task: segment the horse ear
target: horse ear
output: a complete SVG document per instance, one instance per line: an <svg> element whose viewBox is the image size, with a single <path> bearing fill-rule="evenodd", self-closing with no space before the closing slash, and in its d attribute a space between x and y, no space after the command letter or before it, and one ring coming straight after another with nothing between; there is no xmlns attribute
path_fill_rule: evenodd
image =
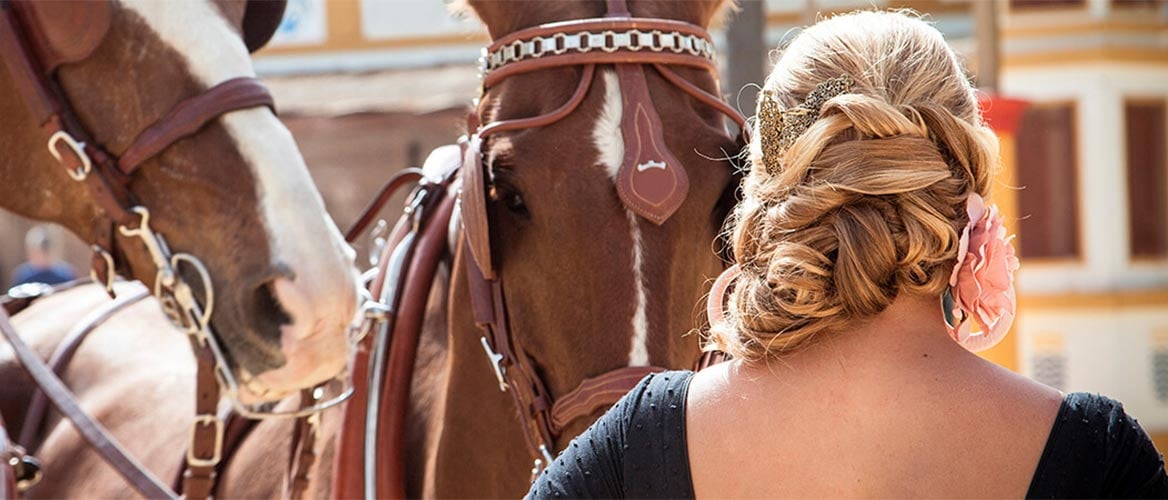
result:
<svg viewBox="0 0 1168 500"><path fill-rule="evenodd" d="M112 6L109 0L56 0L52 1L22 1L13 3L17 6L17 11L23 18L44 70L50 73L63 64L79 62L90 56L102 42L110 29L112 17Z"/></svg>
<svg viewBox="0 0 1168 500"><path fill-rule="evenodd" d="M474 261L486 279L495 279L491 253L489 223L486 204L486 183L481 151L481 140L477 134L464 140L464 155L461 169L460 212L464 234Z"/></svg>
<svg viewBox="0 0 1168 500"><path fill-rule="evenodd" d="M244 16L242 30L243 38L249 52L254 52L265 46L275 34L283 19L287 4L286 0L248 0Z"/></svg>

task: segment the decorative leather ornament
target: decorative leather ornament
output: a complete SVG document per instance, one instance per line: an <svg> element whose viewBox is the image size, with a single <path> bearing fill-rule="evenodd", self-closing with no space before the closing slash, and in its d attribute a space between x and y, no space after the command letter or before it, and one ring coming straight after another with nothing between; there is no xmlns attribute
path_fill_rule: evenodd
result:
<svg viewBox="0 0 1168 500"><path fill-rule="evenodd" d="M245 44L250 52L256 52L267 44L275 34L283 18L286 8L286 0L248 0L243 22L242 33Z"/></svg>
<svg viewBox="0 0 1168 500"><path fill-rule="evenodd" d="M105 38L111 26L112 12L111 2L107 0L67 0L35 1L24 0L13 3L22 17L43 70L50 74L61 65L82 61L93 53Z"/></svg>
<svg viewBox="0 0 1168 500"><path fill-rule="evenodd" d="M476 133L463 140L464 153L461 171L461 187L459 192L460 210L466 240L474 261L484 277L489 280L495 279L495 271L493 267L490 243L489 218L487 212L487 185L481 151L482 141Z"/></svg>
<svg viewBox="0 0 1168 500"><path fill-rule="evenodd" d="M623 105L622 130L625 149L625 155L616 180L618 194L625 205L634 212L658 225L663 224L684 202L689 186L689 181L682 163L670 152L665 143L662 124L651 99L642 66L631 64L617 64L616 68L621 87Z"/></svg>

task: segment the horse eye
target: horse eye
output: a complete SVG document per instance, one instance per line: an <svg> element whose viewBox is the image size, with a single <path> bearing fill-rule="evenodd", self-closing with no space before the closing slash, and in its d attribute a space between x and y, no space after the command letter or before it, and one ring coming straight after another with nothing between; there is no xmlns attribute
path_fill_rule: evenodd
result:
<svg viewBox="0 0 1168 500"><path fill-rule="evenodd" d="M517 193L510 193L504 196L503 201L507 209L518 215L526 216L530 215L522 195L516 192Z"/></svg>

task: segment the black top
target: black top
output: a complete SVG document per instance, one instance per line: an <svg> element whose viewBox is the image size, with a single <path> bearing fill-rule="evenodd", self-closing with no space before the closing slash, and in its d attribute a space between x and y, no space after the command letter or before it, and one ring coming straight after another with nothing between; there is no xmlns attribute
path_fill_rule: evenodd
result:
<svg viewBox="0 0 1168 500"><path fill-rule="evenodd" d="M685 436L685 395L694 372L672 371L647 376L596 423L569 445L532 486L527 498L690 498L694 496ZM1168 478L1165 474L1164 461L1138 423L1124 412L1121 404L1104 396L1073 392L1065 397L1027 493L1030 498L1107 497L1149 497L1168 498Z"/></svg>

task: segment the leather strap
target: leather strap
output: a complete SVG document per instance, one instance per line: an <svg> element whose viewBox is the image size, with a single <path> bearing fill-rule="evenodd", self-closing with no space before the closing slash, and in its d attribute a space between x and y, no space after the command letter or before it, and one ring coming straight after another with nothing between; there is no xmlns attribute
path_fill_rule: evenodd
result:
<svg viewBox="0 0 1168 500"><path fill-rule="evenodd" d="M619 12L613 11L610 6L609 15L603 18L579 19L548 23L510 33L492 42L485 49L489 52L495 52L518 41L524 41L538 37L547 37L582 32L602 33L608 31L639 30L646 32L656 31L677 33L696 36L712 42L709 32L699 26L679 20L655 18L629 18L629 13L627 9Z"/></svg>
<svg viewBox="0 0 1168 500"><path fill-rule="evenodd" d="M688 192L689 180L683 165L666 146L662 123L649 93L643 66L632 64L618 64L616 70L621 86L623 109L621 129L625 148L625 154L616 179L617 191L625 206L646 219L658 225L663 224L683 203Z"/></svg>
<svg viewBox="0 0 1168 500"><path fill-rule="evenodd" d="M85 60L91 55L105 38L110 28L113 15L111 2L107 0L55 0L50 2L38 1L14 1L26 25L37 56L46 73L52 73L61 65Z"/></svg>
<svg viewBox="0 0 1168 500"><path fill-rule="evenodd" d="M150 296L150 292L144 287L140 287L133 293L103 305L98 309L88 315L68 332L49 359L48 365L56 377L61 378L77 350L88 335L115 315L132 305ZM37 390L33 395L29 405L21 432L19 441L31 452L35 453L39 446L49 402L45 393Z"/></svg>
<svg viewBox="0 0 1168 500"><path fill-rule="evenodd" d="M459 142L463 149L463 163L459 171L460 183L459 198L461 223L463 236L467 241L469 258L473 261L482 274L492 280L495 276L495 271L491 249L489 218L487 210L487 194L489 182L481 151L483 141L480 135L472 135Z"/></svg>
<svg viewBox="0 0 1168 500"><path fill-rule="evenodd" d="M182 492L186 499L205 499L213 496L218 476L217 467L221 461L225 428L217 410L220 388L214 374L215 358L209 347L203 346L196 349L197 375L195 402L195 421L191 429L191 439L187 452L186 471L183 477Z"/></svg>
<svg viewBox="0 0 1168 500"><path fill-rule="evenodd" d="M255 78L241 77L228 80L213 87L201 94L183 101L157 122L142 131L127 150L122 154L118 164L123 174L130 175L145 161L157 155L181 139L194 135L205 127L208 123L229 112L258 107L268 107L275 113L274 100L264 85Z"/></svg>
<svg viewBox="0 0 1168 500"><path fill-rule="evenodd" d="M651 37L660 37L662 33L668 33L672 36L687 36L712 46L712 39L706 30L692 24L674 20L646 18L628 18L627 10L620 18L612 17L566 21L546 24L526 29L504 36L487 47L487 56L484 60L484 88L490 88L508 77L541 69L589 64L662 64L686 66L716 72L716 67L711 57L700 56L678 47L659 51L639 49L634 50L631 46L601 49L569 47L564 41L549 41L548 37L571 37L578 40L589 34L605 37L614 32L636 32L647 33ZM549 45L541 48L541 55L507 62L499 66L491 67L492 56L502 51L514 52L525 43Z"/></svg>
<svg viewBox="0 0 1168 500"><path fill-rule="evenodd" d="M368 413L373 411L377 429L378 468L374 477L378 497L402 498L405 494L404 473L406 460L404 447L388 443L404 443L405 426L409 397L408 390L425 310L437 265L446 250L446 231L454 206L454 200L448 193L452 178L424 182L420 187L421 205L410 209L403 215L390 234L380 262L379 273L370 287L372 294L392 306L383 327L389 331L386 369L380 387L369 387L374 367L370 352L376 345L373 334L363 339L354 363L353 373L355 385L362 385L346 403L341 428L333 480L333 498L353 498L365 496L365 438L370 431L365 424ZM409 256L400 274L391 273L392 255L399 252ZM381 403L375 408L371 407L371 392L377 392ZM397 300L387 294L396 289L401 297ZM415 223L419 208L424 219ZM405 382L405 391L395 385Z"/></svg>
<svg viewBox="0 0 1168 500"><path fill-rule="evenodd" d="M447 224L451 217L454 206L453 199L440 192L432 216L422 228L402 289L402 300L398 308L389 351L388 374L381 399L379 449L391 450L390 460L378 472L379 484L386 488L378 488L378 495L394 498L405 498L405 462L411 458L405 455L405 442L411 382L417 356L417 348L435 273L447 246Z"/></svg>
<svg viewBox="0 0 1168 500"><path fill-rule="evenodd" d="M0 500L16 500L18 497L18 491L16 486L15 471L14 467L10 463L10 459L14 457L12 444L6 431L3 418L0 415Z"/></svg>
<svg viewBox="0 0 1168 500"><path fill-rule="evenodd" d="M303 499L310 484L310 475L311 469L317 458L315 451L316 434L318 429L319 414L297 418L294 425L290 451L290 461L288 471L288 481L286 485L285 497L294 500ZM314 401L313 389L306 389L301 392L301 401Z"/></svg>
<svg viewBox="0 0 1168 500"><path fill-rule="evenodd" d="M345 236L346 242L353 243L368 227L377 217L391 197L406 186L421 181L424 177L423 170L416 168L407 168L398 172L387 181L374 200L367 207L357 221L350 227Z"/></svg>
<svg viewBox="0 0 1168 500"><path fill-rule="evenodd" d="M622 368L610 371L596 377L586 379L573 390L557 399L551 410L552 424L552 431L558 435L571 422L612 406L643 378L649 374L664 371L664 368L652 366L639 366Z"/></svg>
<svg viewBox="0 0 1168 500"><path fill-rule="evenodd" d="M222 457L217 466L217 472L210 490L212 498L218 491L218 480L234 455L258 425L259 421L240 416L230 405L222 405L219 414L219 419L224 422L225 431L222 452ZM185 456L172 483L175 491L181 491L189 466Z"/></svg>
<svg viewBox="0 0 1168 500"><path fill-rule="evenodd" d="M655 64L683 66L714 72L716 68L713 62L697 56L668 53L622 52L602 53L551 55L505 66L486 75L483 80L483 86L487 89L510 77L539 70L561 67L580 66L590 64Z"/></svg>
<svg viewBox="0 0 1168 500"><path fill-rule="evenodd" d="M78 404L75 397L29 347L24 343L10 323L7 313L0 311L0 331L12 347L17 359L59 412L72 422L79 433L134 489L147 498L164 498L177 499L176 495L172 492L150 472L122 449L103 426L87 414Z"/></svg>
<svg viewBox="0 0 1168 500"><path fill-rule="evenodd" d="M743 114L731 106L724 100L706 91L678 74L667 66L660 64L653 64L654 69L671 83L681 89L704 105L708 106L719 111L724 115L730 118L737 126L740 132L740 144L744 145L749 143L751 133L748 122Z"/></svg>
<svg viewBox="0 0 1168 500"><path fill-rule="evenodd" d="M41 72L29 62L34 60L20 37L21 32L18 23L12 12L13 6L4 1L0 6L0 54L4 54L0 58L4 63L21 98L38 125L46 123L58 110L52 97L46 92L45 87L41 82Z"/></svg>
<svg viewBox="0 0 1168 500"><path fill-rule="evenodd" d="M483 140L495 134L509 131L520 130L542 127L555 123L572 113L580 105L591 86L595 70L595 64L588 64L583 67L583 73L575 91L568 101L552 112L538 116L518 119L497 121L491 123L478 130L477 136Z"/></svg>

